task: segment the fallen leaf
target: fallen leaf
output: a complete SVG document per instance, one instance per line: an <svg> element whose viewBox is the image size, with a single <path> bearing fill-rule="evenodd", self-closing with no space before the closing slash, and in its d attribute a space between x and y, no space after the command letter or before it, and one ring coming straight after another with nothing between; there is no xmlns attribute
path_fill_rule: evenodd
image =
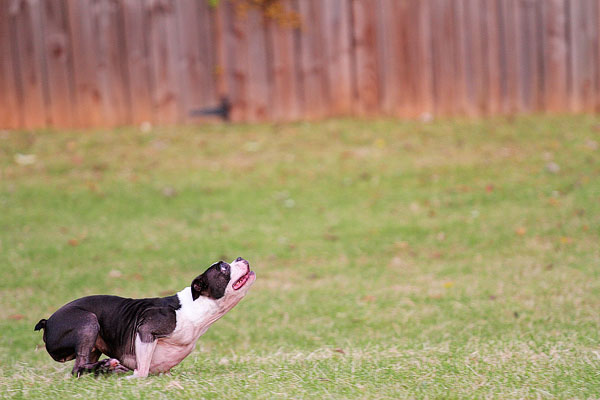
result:
<svg viewBox="0 0 600 400"><path fill-rule="evenodd" d="M527 233L527 229L524 227L518 227L515 231L516 234L520 236L522 236L526 234Z"/></svg>
<svg viewBox="0 0 600 400"><path fill-rule="evenodd" d="M284 201L284 206L287 208L293 208L295 205L295 201L293 199L289 198Z"/></svg>
<svg viewBox="0 0 600 400"><path fill-rule="evenodd" d="M431 254L431 258L436 259L438 259L442 257L444 253L437 251Z"/></svg>
<svg viewBox="0 0 600 400"><path fill-rule="evenodd" d="M90 191L94 192L98 192L98 185L94 182L87 182L87 186Z"/></svg>
<svg viewBox="0 0 600 400"><path fill-rule="evenodd" d="M395 242L394 245L396 248L403 249L408 249L409 247L409 243L405 241L398 241L400 242Z"/></svg>
<svg viewBox="0 0 600 400"><path fill-rule="evenodd" d="M145 121L141 123L139 128L142 133L147 133L151 131L152 129L152 123L148 121Z"/></svg>
<svg viewBox="0 0 600 400"><path fill-rule="evenodd" d="M23 154L17 153L14 157L15 162L19 165L24 165L22 166L30 165L34 164L36 161L36 155L34 154Z"/></svg>
<svg viewBox="0 0 600 400"><path fill-rule="evenodd" d="M118 270L111 270L108 274L109 277L112 278L120 278L122 276L122 272Z"/></svg>
<svg viewBox="0 0 600 400"><path fill-rule="evenodd" d="M560 204L560 200L556 199L558 198L551 197L548 201L550 205L555 206L559 206Z"/></svg>
<svg viewBox="0 0 600 400"><path fill-rule="evenodd" d="M68 240L68 243L69 245L74 247L79 245L79 240L75 238L71 238L73 239Z"/></svg>
<svg viewBox="0 0 600 400"><path fill-rule="evenodd" d="M385 140L381 138L377 138L374 143L376 147L381 149L385 148L386 144Z"/></svg>
<svg viewBox="0 0 600 400"><path fill-rule="evenodd" d="M549 172L555 174L559 172L560 170L560 166L555 162L548 162L545 167L547 172Z"/></svg>
<svg viewBox="0 0 600 400"><path fill-rule="evenodd" d="M73 152L76 148L77 147L77 143L73 140L72 140L68 142L67 141L66 148L69 152Z"/></svg>
<svg viewBox="0 0 600 400"><path fill-rule="evenodd" d="M374 302L376 299L376 297L372 295L368 295L364 296L361 300L367 302Z"/></svg>
<svg viewBox="0 0 600 400"><path fill-rule="evenodd" d="M425 123L429 123L433 121L433 114L429 112L425 112L419 115L419 119L420 121Z"/></svg>
<svg viewBox="0 0 600 400"><path fill-rule="evenodd" d="M168 197L173 197L177 195L178 194L176 190L172 187L168 186L162 189L162 192L163 196Z"/></svg>
<svg viewBox="0 0 600 400"><path fill-rule="evenodd" d="M324 239L330 241L337 241L339 238L339 236L331 233L325 233L323 236Z"/></svg>
<svg viewBox="0 0 600 400"><path fill-rule="evenodd" d="M342 354L346 354L344 350L340 348L337 348L333 350L336 352Z"/></svg>

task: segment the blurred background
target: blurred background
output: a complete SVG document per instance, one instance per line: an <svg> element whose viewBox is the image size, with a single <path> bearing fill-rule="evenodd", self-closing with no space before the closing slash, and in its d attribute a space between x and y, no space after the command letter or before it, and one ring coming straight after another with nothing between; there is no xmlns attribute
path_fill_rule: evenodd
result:
<svg viewBox="0 0 600 400"><path fill-rule="evenodd" d="M0 363L0 394L21 398L292 398L600 398L600 246L600 0L0 0ZM258 277L250 295L202 337L195 352L169 374L140 384L112 379L69 379L70 364L54 363L45 352L41 335L32 328L66 302L92 293L136 297L173 295L218 259L230 261L240 256L249 260Z"/></svg>
<svg viewBox="0 0 600 400"><path fill-rule="evenodd" d="M171 124L199 122L197 110L221 106L224 98L231 105L229 117L235 121L282 121L348 115L373 116L381 115L427 119L437 115L464 115L473 116L538 112L594 112L600 108L599 1L593 0L165 0L1 0L0 7L0 128L76 127L106 127L140 123Z"/></svg>

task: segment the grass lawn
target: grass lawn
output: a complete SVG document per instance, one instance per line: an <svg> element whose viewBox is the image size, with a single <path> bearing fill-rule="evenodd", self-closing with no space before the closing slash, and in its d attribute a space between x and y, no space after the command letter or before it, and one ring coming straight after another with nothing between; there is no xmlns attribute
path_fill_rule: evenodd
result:
<svg viewBox="0 0 600 400"><path fill-rule="evenodd" d="M480 121L442 120L428 123L387 120L345 120L277 125L214 125L190 127L74 132L0 132L0 396L31 399L74 398L215 398L483 398L600 398L600 118L589 116L572 117L526 117ZM166 296L180 290L214 261L247 257L258 279L244 300L200 338L195 351L169 374L131 381L120 376L71 378L72 363L55 363L44 350L41 332L33 332L34 324L74 298L92 294L113 294L130 297Z"/></svg>

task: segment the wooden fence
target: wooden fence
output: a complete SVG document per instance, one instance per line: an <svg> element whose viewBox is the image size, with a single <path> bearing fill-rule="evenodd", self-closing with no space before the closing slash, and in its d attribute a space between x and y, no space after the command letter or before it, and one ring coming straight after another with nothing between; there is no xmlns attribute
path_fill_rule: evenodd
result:
<svg viewBox="0 0 600 400"><path fill-rule="evenodd" d="M532 112L594 112L600 109L600 45L599 38L600 0L221 0L216 8L206 0L0 0L0 128L117 126L147 121L162 124L194 122L189 110L217 104L225 94L233 103L232 118L239 121L285 120L343 115L389 115L415 118L424 115L481 115ZM272 16L271 5L280 2L288 14L300 16L300 25L284 23Z"/></svg>

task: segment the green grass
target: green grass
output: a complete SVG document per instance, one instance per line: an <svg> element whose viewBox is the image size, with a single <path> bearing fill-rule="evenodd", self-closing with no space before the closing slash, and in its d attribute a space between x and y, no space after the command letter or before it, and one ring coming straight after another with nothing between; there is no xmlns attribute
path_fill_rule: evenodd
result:
<svg viewBox="0 0 600 400"><path fill-rule="evenodd" d="M599 398L600 392L600 119L592 116L536 117L479 121L443 120L427 123L386 120L345 120L277 125L213 125L198 127L156 128L146 133L134 128L87 132L0 132L0 395L17 398L316 398ZM45 353L40 333L32 330L36 322L74 298L98 293L137 297L162 296L179 291L212 262L241 256L249 259L258 278L248 296L199 340L196 350L169 374L134 381L115 376L70 378L71 363L57 364ZM32 165L16 163L17 154L36 154Z"/></svg>

